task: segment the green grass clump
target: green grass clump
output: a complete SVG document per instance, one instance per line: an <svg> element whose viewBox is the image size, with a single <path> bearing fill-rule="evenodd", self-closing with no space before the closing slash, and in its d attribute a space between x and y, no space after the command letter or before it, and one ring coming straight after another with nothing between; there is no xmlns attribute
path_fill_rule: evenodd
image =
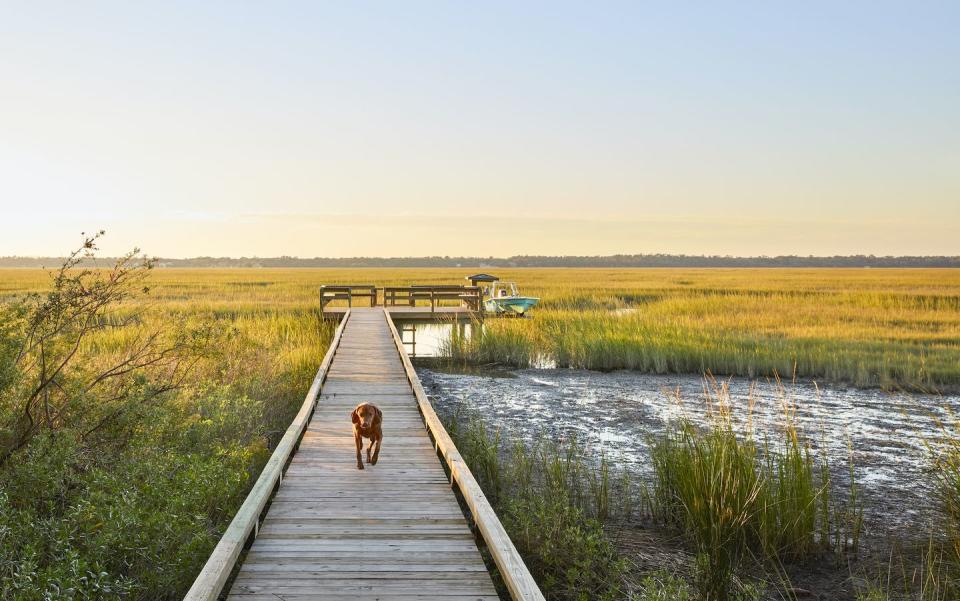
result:
<svg viewBox="0 0 960 601"><path fill-rule="evenodd" d="M888 570L888 574L878 582L874 582L864 594L865 598L888 599L894 598L893 592L914 596L922 601L937 601L958 598L960 594L960 420L955 419L941 424L941 435L934 441L928 442L931 452L931 471L934 477L934 489L939 501L944 521L939 531L932 532L928 543L923 549L910 549L898 557L899 570Z"/></svg>
<svg viewBox="0 0 960 601"><path fill-rule="evenodd" d="M655 477L651 501L654 515L683 531L697 554L697 586L704 599L723 601L732 597L735 573L745 558L779 569L783 562L802 561L822 551L845 551L849 536L832 536L834 530L848 524L837 520L838 508L830 506L829 473L825 470L818 471L808 444L803 443L796 429L787 423L775 444L757 442L750 430L740 435L734 430L727 403L721 398L710 426L701 430L685 420L676 424L672 431L656 440L651 451ZM862 514L858 513L855 528L858 533Z"/></svg>
<svg viewBox="0 0 960 601"><path fill-rule="evenodd" d="M645 576L637 590L630 597L630 601L696 601L696 594L685 580L666 572L662 572Z"/></svg>
<svg viewBox="0 0 960 601"><path fill-rule="evenodd" d="M630 510L628 505L612 505L610 469L604 461L599 467L589 463L583 448L574 441L562 444L543 443L527 448L518 442L505 446L498 433L490 432L479 418L462 420L457 417L446 424L448 431L547 599L584 601L593 600L611 600L624 598L624 582L627 567L604 532L603 524L614 512L621 514Z"/></svg>
<svg viewBox="0 0 960 601"><path fill-rule="evenodd" d="M949 544L945 544L941 537L932 535L926 544L917 545L912 544L905 549L896 548L891 551L887 564L879 566L876 574L868 574L863 585L857 591L856 601L954 601L960 592L956 559L953 555Z"/></svg>
<svg viewBox="0 0 960 601"><path fill-rule="evenodd" d="M695 601L701 598L697 592L682 578L664 571L660 571L644 577L635 591L631 591L628 597L629 601ZM746 586L732 598L736 601L759 601L761 597L761 591L757 586Z"/></svg>
<svg viewBox="0 0 960 601"><path fill-rule="evenodd" d="M960 422L944 426L943 446L934 458L933 467L941 506L946 519L945 533L954 558L960 566Z"/></svg>

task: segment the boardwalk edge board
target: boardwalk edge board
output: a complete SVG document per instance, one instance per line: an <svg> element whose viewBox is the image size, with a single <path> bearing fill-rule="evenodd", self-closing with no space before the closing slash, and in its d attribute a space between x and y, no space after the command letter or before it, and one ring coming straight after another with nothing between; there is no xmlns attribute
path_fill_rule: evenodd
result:
<svg viewBox="0 0 960 601"><path fill-rule="evenodd" d="M391 331L397 349L427 427L436 442L437 447L448 467L453 482L457 484L479 530L514 601L545 601L543 595L501 523L433 408L406 352L402 341L388 311L384 307L384 314Z"/></svg>
<svg viewBox="0 0 960 601"><path fill-rule="evenodd" d="M350 314L349 309L344 315L306 396L303 405L262 470L259 477L184 598L184 601L214 601L218 598L230 576L245 545L251 534L255 537L259 528L260 517L273 494L282 477L284 469L294 452L309 423L318 399L321 388L337 350Z"/></svg>

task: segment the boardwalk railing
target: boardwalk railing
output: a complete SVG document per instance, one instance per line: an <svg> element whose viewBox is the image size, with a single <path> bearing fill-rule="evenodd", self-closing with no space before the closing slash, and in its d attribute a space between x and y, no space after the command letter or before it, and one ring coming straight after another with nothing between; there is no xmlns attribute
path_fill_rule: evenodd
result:
<svg viewBox="0 0 960 601"><path fill-rule="evenodd" d="M350 315L349 309L343 317L302 405L300 410L275 449L256 482L185 597L185 601L213 601L217 599L230 576L246 543L257 536L261 517L270 499L281 482L287 465L304 433L314 411L321 388L324 382Z"/></svg>
<svg viewBox="0 0 960 601"><path fill-rule="evenodd" d="M435 311L442 301L456 301L459 305L464 306L473 311L482 311L482 292L479 287L469 286L437 286L416 285L404 287L383 287L383 307L389 307L401 305L416 306L417 301L429 301L431 311Z"/></svg>
<svg viewBox="0 0 960 601"><path fill-rule="evenodd" d="M544 601L543 595L461 455L433 409L413 366L404 348L402 340L387 310L384 307L385 316L390 328L395 345L403 363L407 379L413 390L427 429L433 438L438 451L445 461L450 473L451 482L457 485L505 583L514 601Z"/></svg>
<svg viewBox="0 0 960 601"><path fill-rule="evenodd" d="M377 288L373 285L322 285L319 290L321 313L322 313L326 305L331 302L337 300L346 300L348 303L348 307L353 307L353 298L369 298L371 307L377 306Z"/></svg>
<svg viewBox="0 0 960 601"><path fill-rule="evenodd" d="M428 302L432 313L444 302L454 301L459 305L475 312L482 312L483 300L481 288L474 286L446 285L418 285L399 287L385 287L381 288L368 284L352 285L321 285L319 292L321 314L325 311L327 305L335 301L347 301L347 307L354 307L354 299L369 299L369 306L376 307L382 290L382 306L405 306L416 307L418 302Z"/></svg>

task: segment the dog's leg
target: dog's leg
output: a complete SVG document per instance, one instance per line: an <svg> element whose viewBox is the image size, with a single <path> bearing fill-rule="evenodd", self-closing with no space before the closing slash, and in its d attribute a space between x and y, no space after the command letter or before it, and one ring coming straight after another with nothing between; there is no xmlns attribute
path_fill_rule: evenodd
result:
<svg viewBox="0 0 960 601"><path fill-rule="evenodd" d="M362 451L362 437L359 431L356 429L354 433L355 439L356 450L357 468L363 471L364 467L362 460L361 449Z"/></svg>
<svg viewBox="0 0 960 601"><path fill-rule="evenodd" d="M382 442L382 435L376 438L376 448L373 455L372 461L369 462L373 465L377 465L376 464L378 460L378 457ZM371 447L374 445L371 443ZM369 454L369 448L368 451Z"/></svg>
<svg viewBox="0 0 960 601"><path fill-rule="evenodd" d="M367 459L367 463L372 463L371 460L371 449L373 448L375 441L374 439L371 439L369 445L366 450Z"/></svg>

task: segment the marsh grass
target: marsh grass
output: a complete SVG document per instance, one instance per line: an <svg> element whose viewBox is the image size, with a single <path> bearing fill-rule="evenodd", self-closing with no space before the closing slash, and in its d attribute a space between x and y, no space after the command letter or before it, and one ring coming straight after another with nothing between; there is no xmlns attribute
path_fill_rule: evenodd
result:
<svg viewBox="0 0 960 601"><path fill-rule="evenodd" d="M654 516L685 534L697 555L697 588L704 599L724 601L737 593L734 583L738 568L747 558L782 573L784 563L804 561L827 551L839 555L856 550L862 525L862 509L858 507L855 482L847 503L831 503L831 476L825 461L818 466L810 447L793 424L788 407L777 440L758 440L750 427L738 431L732 418L727 386L709 379L712 413L710 423L703 429L684 419L652 443L654 481L650 500Z"/></svg>
<svg viewBox="0 0 960 601"><path fill-rule="evenodd" d="M654 492L648 492L647 507L671 527L680 529L687 537L696 556L692 588L685 579L662 573L650 574L638 583L626 559L618 555L609 534L635 516L638 488L626 472L619 472L603 457L594 457L574 439L557 442L539 436L528 446L519 441L504 440L498 430L491 430L480 416L459 413L445 420L447 429L548 599L650 599L759 600L762 590L753 579L743 579L738 571L742 560L748 557L785 580L782 561L800 562L828 549L830 538L818 539L819 490L811 455L798 436L786 437L784 460L775 459L769 446L741 442L729 426L703 431L686 424L656 443L654 454Z"/></svg>
<svg viewBox="0 0 960 601"><path fill-rule="evenodd" d="M502 363L521 367L540 364L545 358L559 366L598 369L633 369L656 373L705 373L758 377L794 373L799 377L889 389L904 388L920 391L960 389L960 270L939 269L502 269L496 275L518 282L524 292L542 298L529 319L487 319L483 335L462 340L451 348L451 360L476 364ZM159 269L152 275L152 299L166 311L199 312L228 320L261 312L286 315L316 311L318 285L363 281L389 285L462 283L466 269ZM40 270L0 270L0 298L9 298L44 289L49 283Z"/></svg>
<svg viewBox="0 0 960 601"><path fill-rule="evenodd" d="M591 461L585 449L574 440L562 442L539 442L528 448L518 441L504 442L498 432L491 432L480 417L459 414L446 421L447 429L534 577L548 599L585 601L596 599L612 600L625 598L626 563L620 558L604 529L604 524L617 516L627 516L632 509L627 495L617 494L616 486L626 481L612 476L610 464L602 458L598 465Z"/></svg>
<svg viewBox="0 0 960 601"><path fill-rule="evenodd" d="M0 596L42 600L69 590L77 598L177 598L185 591L294 413L327 346L333 327L318 320L316 295L319 284L370 281L383 285L461 283L464 270L322 269L158 270L152 274L148 299L127 304L116 316L138 316L131 327L106 331L80 349L91 364L118 350L138 329L213 324L223 331L220 347L199 365L188 383L159 406L141 413L131 444L106 457L92 458L79 451L70 436L41 440L0 478ZM960 273L955 270L534 269L497 272L543 300L530 319L488 319L481 335L456 340L449 352L456 362L537 365L546 357L560 366L756 376L780 373L886 388L948 389L960 387ZM768 442L682 427L664 447L664 484L659 499L651 490L645 502L671 508L671 523L710 545L730 550L729 564L757 555L801 558L825 548L834 553L856 549L862 516L855 485L849 498L836 496L827 484L830 471L795 432ZM570 443L525 449L464 424L456 441L538 578L556 599L622 598L623 567L603 529L639 505L628 478L604 462L595 463ZM0 303L46 291L51 281L40 270L1 270ZM958 553L958 512L951 511L950 540L925 563L924 574L947 575ZM686 506L699 494L715 503L697 511L730 510L713 532L703 516L685 517ZM952 489L960 500L960 459L939 464L946 507ZM0 389L13 378L0 355ZM709 480L708 465L718 466L729 480ZM0 322L0 341L13 334Z"/></svg>
<svg viewBox="0 0 960 601"><path fill-rule="evenodd" d="M528 319L487 319L482 335L463 340L450 348L450 360L459 363L503 363L520 367L537 365L545 356L559 366L602 370L631 369L654 373L705 373L758 377L792 373L802 378L889 389L905 388L919 391L956 390L960 385L960 276L956 270L721 270L555 270L508 271L507 277L519 280L525 292L543 298Z"/></svg>
<svg viewBox="0 0 960 601"><path fill-rule="evenodd" d="M928 544L922 549L911 548L891 556L887 572L884 576L875 579L863 593L862 598L869 601L902 598L914 598L924 601L943 601L960 597L960 420L952 414L948 420L940 422L940 435L926 442L931 458L931 470L934 480L934 488L944 520L941 528L931 533Z"/></svg>
<svg viewBox="0 0 960 601"><path fill-rule="evenodd" d="M951 601L957 599L960 592L956 560L949 544L945 545L941 537L931 536L927 542L918 546L912 545L906 549L892 548L887 562L878 573L867 576L866 584L857 591L856 601Z"/></svg>
<svg viewBox="0 0 960 601"><path fill-rule="evenodd" d="M932 461L936 482L936 491L943 511L947 521L945 532L952 556L960 566L960 422L955 417L952 421L941 424L942 435L938 446L928 445L933 453Z"/></svg>
<svg viewBox="0 0 960 601"><path fill-rule="evenodd" d="M104 438L106 442L93 451L81 432L62 427L55 434L38 436L0 469L0 598L21 600L64 599L169 599L182 597L252 485L275 443L292 420L329 341L334 324L321 323L311 298L285 285L249 287L233 285L251 275L153 272L148 293L120 304L104 319L105 326L77 349L75 376L111 363L133 341L155 331L167 333L205 329L216 333L215 344L208 347L181 384L149 405L134 405ZM43 294L51 281L39 271L13 271L0 274L0 422L6 423L19 394L15 351L21 334L17 327L17 301L28 300L28 294ZM70 407L81 413L96 409L103 399L87 394L73 397ZM8 439L0 429L0 442Z"/></svg>

